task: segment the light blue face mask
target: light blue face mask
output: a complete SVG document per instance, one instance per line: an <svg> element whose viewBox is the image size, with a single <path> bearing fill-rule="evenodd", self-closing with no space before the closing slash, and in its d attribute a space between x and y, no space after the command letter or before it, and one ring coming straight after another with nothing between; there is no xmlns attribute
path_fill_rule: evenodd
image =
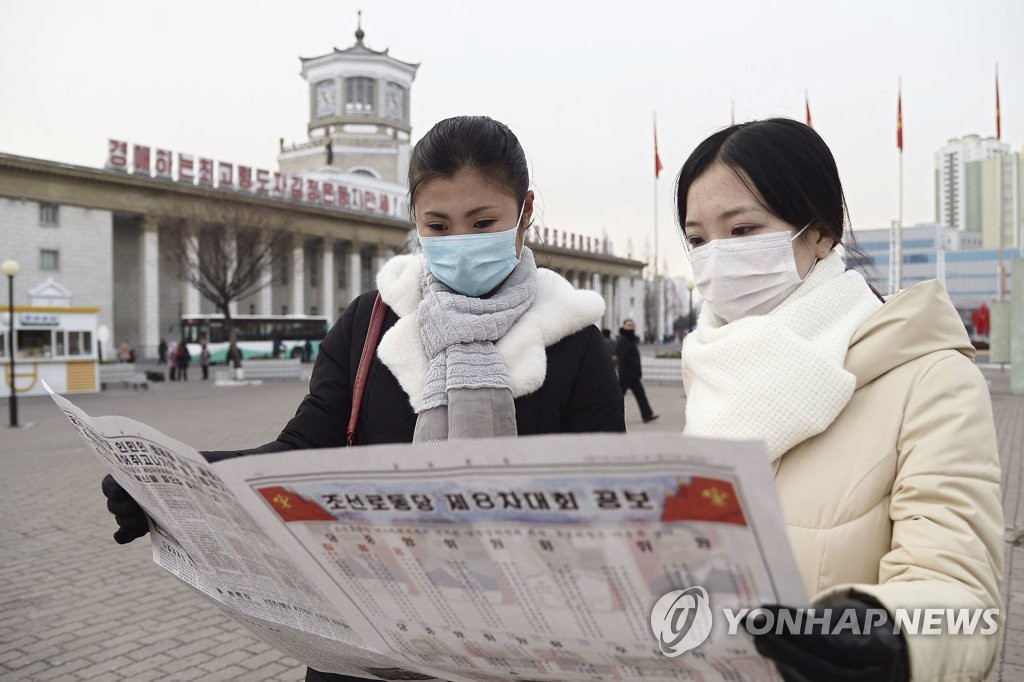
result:
<svg viewBox="0 0 1024 682"><path fill-rule="evenodd" d="M495 289L514 269L519 261L516 251L516 238L525 207L525 201L514 227L500 232L429 237L418 236L428 267L435 277L458 293L472 297L479 297Z"/></svg>

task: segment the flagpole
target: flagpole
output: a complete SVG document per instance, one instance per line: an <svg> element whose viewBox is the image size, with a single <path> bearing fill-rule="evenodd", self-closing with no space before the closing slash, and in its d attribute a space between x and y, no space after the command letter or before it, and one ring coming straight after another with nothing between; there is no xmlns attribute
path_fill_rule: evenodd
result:
<svg viewBox="0 0 1024 682"><path fill-rule="evenodd" d="M903 219L903 155L902 122L901 77L898 82L898 98L900 138L899 153L899 209L894 252L894 293L898 292L902 287L903 243L902 237Z"/></svg>
<svg viewBox="0 0 1024 682"><path fill-rule="evenodd" d="M999 235L998 244L998 301L1005 301L1005 290L1004 245L1004 231L1002 221L1002 210L1000 210L998 224ZM996 63L996 134L997 144L1001 139L1001 117L999 97L998 72L998 63ZM997 171L997 186L999 190L997 197L1002 207L1003 182L1002 173L1002 155L998 153L996 157Z"/></svg>
<svg viewBox="0 0 1024 682"><path fill-rule="evenodd" d="M655 328L655 332L657 336L656 344L660 344L661 340L664 337L662 325L663 325L662 295L658 264L659 252L658 217L658 173L656 168L653 191L654 223L654 268L653 270L656 295L656 301L655 310L657 317ZM652 112L652 119L654 124L655 138L655 145L657 141L656 134L656 112Z"/></svg>

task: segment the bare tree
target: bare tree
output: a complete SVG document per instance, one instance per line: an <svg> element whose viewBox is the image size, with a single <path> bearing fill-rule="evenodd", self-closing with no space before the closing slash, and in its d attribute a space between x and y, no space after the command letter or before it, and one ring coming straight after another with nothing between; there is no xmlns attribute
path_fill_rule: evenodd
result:
<svg viewBox="0 0 1024 682"><path fill-rule="evenodd" d="M290 221L279 217L276 213L260 207L232 202L218 202L202 212L193 211L191 217L181 220L165 220L161 248L178 267L182 279L190 283L223 315L230 340L235 341L234 323L231 313L231 304L253 295L269 284L272 278L265 276L279 260L289 254L293 236L289 229ZM163 238L166 234L166 247Z"/></svg>

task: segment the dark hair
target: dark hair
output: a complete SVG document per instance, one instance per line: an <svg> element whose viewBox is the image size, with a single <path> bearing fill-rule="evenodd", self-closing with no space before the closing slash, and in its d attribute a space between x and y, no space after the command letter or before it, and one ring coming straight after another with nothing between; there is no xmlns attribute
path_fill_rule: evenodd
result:
<svg viewBox="0 0 1024 682"><path fill-rule="evenodd" d="M524 201L529 188L529 172L525 154L516 136L506 125L487 116L459 116L442 120L432 127L413 149L409 165L409 208L413 210L417 190L424 183L439 177L450 178L465 167L481 174L511 196L520 204Z"/></svg>
<svg viewBox="0 0 1024 682"><path fill-rule="evenodd" d="M798 229L809 223L838 244L842 242L848 215L845 199L835 161L831 152L820 136L810 127L794 120L781 117L732 125L712 135L699 144L683 165L677 180L676 197L678 223L681 230L685 224L688 192L692 184L716 162L721 162L738 172L739 177L762 197L768 211Z"/></svg>

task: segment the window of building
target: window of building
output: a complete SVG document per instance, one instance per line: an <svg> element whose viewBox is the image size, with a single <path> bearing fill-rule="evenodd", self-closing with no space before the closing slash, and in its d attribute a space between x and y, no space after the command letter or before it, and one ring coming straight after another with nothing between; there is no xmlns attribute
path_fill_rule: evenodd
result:
<svg viewBox="0 0 1024 682"><path fill-rule="evenodd" d="M400 84L388 82L385 87L385 93L384 112L385 118L402 122L405 118L405 99L406 91Z"/></svg>
<svg viewBox="0 0 1024 682"><path fill-rule="evenodd" d="M68 355L91 355L92 351L92 332L88 331L68 331Z"/></svg>
<svg viewBox="0 0 1024 682"><path fill-rule="evenodd" d="M57 250L43 249L40 252L40 270L59 270L59 253Z"/></svg>
<svg viewBox="0 0 1024 682"><path fill-rule="evenodd" d="M251 315L255 315L256 313L256 308L255 304L250 304L249 307L249 314Z"/></svg>
<svg viewBox="0 0 1024 682"><path fill-rule="evenodd" d="M287 315L288 313L288 306L284 303L281 307L281 315Z"/></svg>
<svg viewBox="0 0 1024 682"><path fill-rule="evenodd" d="M40 224L48 226L58 226L58 205L49 203L42 203L40 206Z"/></svg>
<svg viewBox="0 0 1024 682"><path fill-rule="evenodd" d="M346 93L345 114L370 115L375 112L375 84L374 79L363 77L346 78Z"/></svg>
<svg viewBox="0 0 1024 682"><path fill-rule="evenodd" d="M47 358L52 357L53 350L52 339L53 330L47 329L43 330L33 329L22 329L17 331L17 342L16 355L20 358Z"/></svg>
<svg viewBox="0 0 1024 682"><path fill-rule="evenodd" d="M333 80L325 80L318 82L315 86L315 92L314 117L317 119L329 118L335 115L335 85Z"/></svg>

